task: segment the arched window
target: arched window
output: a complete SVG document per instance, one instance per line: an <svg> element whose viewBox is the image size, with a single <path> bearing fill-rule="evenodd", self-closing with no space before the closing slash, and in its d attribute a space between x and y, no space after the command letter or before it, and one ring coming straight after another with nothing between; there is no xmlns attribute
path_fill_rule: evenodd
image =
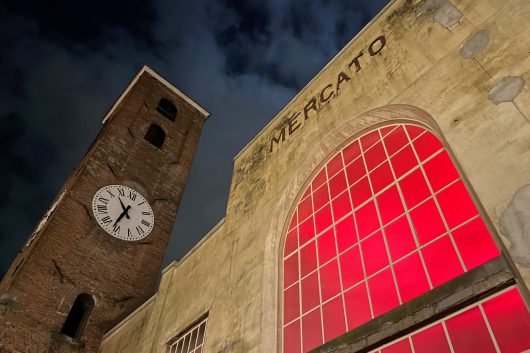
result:
<svg viewBox="0 0 530 353"><path fill-rule="evenodd" d="M89 318L91 312L94 306L94 301L91 295L83 293L77 296L71 309L60 332L67 336L78 339L82 336L83 331Z"/></svg>
<svg viewBox="0 0 530 353"><path fill-rule="evenodd" d="M156 109L158 112L168 119L174 122L177 114L177 109L175 105L170 101L168 99L162 98L159 102L159 103Z"/></svg>
<svg viewBox="0 0 530 353"><path fill-rule="evenodd" d="M384 127L370 132L351 143L332 157L314 177L302 194L289 224L283 248L283 304L282 323L283 353L295 353L306 352L391 310L452 279L497 257L500 253L449 154L435 135L418 126L398 124Z"/></svg>
<svg viewBox="0 0 530 353"><path fill-rule="evenodd" d="M160 149L163 145L165 140L166 135L163 129L159 126L154 124L151 124L144 138L146 140L156 147Z"/></svg>

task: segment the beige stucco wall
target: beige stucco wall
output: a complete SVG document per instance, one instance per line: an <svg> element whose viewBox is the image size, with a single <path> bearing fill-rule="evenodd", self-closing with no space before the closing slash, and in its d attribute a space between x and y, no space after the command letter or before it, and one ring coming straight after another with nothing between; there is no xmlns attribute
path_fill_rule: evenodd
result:
<svg viewBox="0 0 530 353"><path fill-rule="evenodd" d="M282 236L291 207L303 185L328 155L365 128L373 124L394 118L423 121L444 137L493 225L500 234L501 215L518 189L530 182L530 95L527 84L522 91L508 88L500 93L513 94L515 101L496 104L489 98L489 92L507 76L530 82L530 3L526 0L432 0L422 1L400 0L392 3L294 98L235 159L234 175L225 220L179 263L172 264L163 275L159 291L149 304L108 334L102 348L102 353L165 352L166 342L207 311L209 315L204 352L276 352L278 345L278 267ZM331 82L334 96L318 107L318 112L310 110L308 119L304 122L304 107ZM270 149L272 136L279 139L279 134L296 112L301 112L297 119L302 126ZM380 52L372 57L367 49L378 36L384 36L387 42ZM355 65L348 67L361 49L364 53L360 60L361 70L355 73ZM335 88L341 70L351 79L343 82L338 95ZM530 285L530 268L517 265L526 281ZM466 47L474 57L465 60L461 53L462 46ZM502 240L509 247L509 239L501 234ZM489 37L484 48L484 32ZM482 37L473 37L481 29ZM500 98L496 92L491 99Z"/></svg>

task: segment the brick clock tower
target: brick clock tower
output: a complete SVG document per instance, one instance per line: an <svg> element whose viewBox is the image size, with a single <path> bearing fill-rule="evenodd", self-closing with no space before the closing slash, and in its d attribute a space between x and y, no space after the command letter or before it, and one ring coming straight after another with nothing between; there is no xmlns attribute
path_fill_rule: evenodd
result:
<svg viewBox="0 0 530 353"><path fill-rule="evenodd" d="M103 128L21 251L0 284L0 352L48 353L57 352L97 352L105 332L135 309L156 291L157 279L203 124L209 113L147 67L143 67L103 120Z"/></svg>

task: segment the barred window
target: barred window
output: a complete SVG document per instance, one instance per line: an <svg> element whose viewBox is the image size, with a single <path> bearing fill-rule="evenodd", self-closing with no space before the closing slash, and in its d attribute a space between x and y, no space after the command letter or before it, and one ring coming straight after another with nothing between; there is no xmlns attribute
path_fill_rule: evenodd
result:
<svg viewBox="0 0 530 353"><path fill-rule="evenodd" d="M208 317L206 316L198 321L178 335L168 343L168 353L201 353L203 349L203 345L204 339L205 329Z"/></svg>

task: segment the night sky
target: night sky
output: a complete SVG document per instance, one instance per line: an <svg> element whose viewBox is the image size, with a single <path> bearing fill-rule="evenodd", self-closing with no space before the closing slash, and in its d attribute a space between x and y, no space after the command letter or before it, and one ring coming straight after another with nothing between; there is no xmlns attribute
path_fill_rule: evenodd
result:
<svg viewBox="0 0 530 353"><path fill-rule="evenodd" d="M3 191L0 200L0 277L3 275L66 179L86 151L101 127L100 120L145 63L212 113L211 118L206 122L167 253L164 265L181 257L224 216L232 170L232 159L291 98L386 4L388 0L211 0L142 2L138 0L108 1L44 1L19 0L0 5L0 154L0 183Z"/></svg>

